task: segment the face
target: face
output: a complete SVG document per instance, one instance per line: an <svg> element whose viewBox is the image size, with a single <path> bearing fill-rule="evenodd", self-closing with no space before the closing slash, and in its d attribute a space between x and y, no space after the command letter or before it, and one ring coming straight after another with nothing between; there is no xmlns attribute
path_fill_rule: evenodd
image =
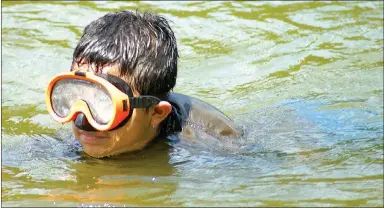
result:
<svg viewBox="0 0 384 208"><path fill-rule="evenodd" d="M131 118L121 127L117 129L105 132L95 131L84 131L76 127L72 121L72 128L75 136L82 145L84 152L93 157L101 157L114 155L125 152L129 152L143 149L146 145L158 135L159 131L159 126L162 120L164 120L171 110L171 106L167 101L162 101L157 105L150 108L146 112L146 109L135 108L133 109ZM102 73L107 73L116 76L127 82L128 78L119 76L119 68L115 65L107 66L102 69ZM86 64L82 64L79 68L75 63L72 67L72 71L89 71L90 67ZM139 94L133 90L134 96L139 96Z"/></svg>

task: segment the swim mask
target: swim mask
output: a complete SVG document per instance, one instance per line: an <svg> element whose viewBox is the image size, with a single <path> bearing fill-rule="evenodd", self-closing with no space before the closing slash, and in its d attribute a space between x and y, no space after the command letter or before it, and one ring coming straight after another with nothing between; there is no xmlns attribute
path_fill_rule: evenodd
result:
<svg viewBox="0 0 384 208"><path fill-rule="evenodd" d="M46 102L47 108L50 114L56 121L64 124L75 120L79 115L81 118L85 117L93 128L99 131L106 131L115 129L125 124L130 118L134 108L146 108L158 104L161 100L154 96L147 95L134 97L131 89L125 81L113 75L107 74L88 72L71 72L67 73L62 73L52 78L48 85L46 92Z"/></svg>

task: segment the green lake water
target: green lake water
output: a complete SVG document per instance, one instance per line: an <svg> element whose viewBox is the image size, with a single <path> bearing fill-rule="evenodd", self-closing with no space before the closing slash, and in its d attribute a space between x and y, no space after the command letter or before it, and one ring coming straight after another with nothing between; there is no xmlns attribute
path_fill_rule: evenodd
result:
<svg viewBox="0 0 384 208"><path fill-rule="evenodd" d="M196 2L148 2L80 2L68 1L16 2L2 1L2 127L1 144L2 206L240 206L383 206L383 2L377 1L280 2L276 1L262 2ZM47 113L44 99L46 86L51 77L60 72L69 70L73 51L86 25L104 14L125 9L134 10L150 10L158 13L170 20L177 39L180 56L178 78L174 91L197 97L217 107L245 128L244 137L218 144L207 141L199 141L202 145L183 142L161 141L140 152L100 160L88 157L75 142L69 126L56 123Z"/></svg>

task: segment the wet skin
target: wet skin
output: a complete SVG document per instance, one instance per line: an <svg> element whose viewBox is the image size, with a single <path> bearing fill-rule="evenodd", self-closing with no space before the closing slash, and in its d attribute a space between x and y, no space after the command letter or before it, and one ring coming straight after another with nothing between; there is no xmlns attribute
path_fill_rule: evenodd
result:
<svg viewBox="0 0 384 208"><path fill-rule="evenodd" d="M99 131L84 131L76 127L72 121L72 128L76 139L78 139L83 148L84 152L93 157L102 157L115 155L126 152L130 152L140 150L142 149L159 134L159 125L167 116L171 110L171 106L167 101L162 101L155 106L151 107L147 110L137 108L133 109L131 118L121 127L117 129L103 132ZM103 68L102 72L116 76L124 80L129 84L129 78L120 76L118 66L114 65L110 65ZM72 65L71 71L90 71L91 68L88 64L84 63L79 66L76 64ZM133 89L132 89L134 96L140 95Z"/></svg>
<svg viewBox="0 0 384 208"><path fill-rule="evenodd" d="M182 113L183 123L183 131L181 132L181 136L188 136L192 135L193 131L202 131L207 134L217 139L220 139L224 137L229 138L227 137L233 138L240 137L243 133L243 129L235 123L232 119L227 116L222 112L213 106L197 98L177 93L171 93L168 97L168 101L175 104L179 106Z"/></svg>
<svg viewBox="0 0 384 208"><path fill-rule="evenodd" d="M177 93L171 93L168 97L167 101L162 101L155 106L148 109L149 110L135 108L132 112L132 116L126 124L119 128L114 130L104 132L98 131L85 131L78 128L72 121L72 128L75 136L82 145L84 152L93 157L102 157L115 155L126 152L130 152L140 150L146 147L152 140L158 136L160 123L168 116L172 108L171 103L178 105L181 116L182 131L179 136L183 139L191 140L202 139L195 136L201 131L207 136L203 139L213 139L220 143L220 138L225 137L235 138L242 135L242 129L238 126L228 117L223 113L211 105L201 100L185 95ZM109 74L119 77L129 84L130 80L119 75L119 71L117 66L105 66L102 71ZM72 66L72 71L88 71L89 67L85 63L80 67L76 66ZM140 94L133 90L134 97Z"/></svg>

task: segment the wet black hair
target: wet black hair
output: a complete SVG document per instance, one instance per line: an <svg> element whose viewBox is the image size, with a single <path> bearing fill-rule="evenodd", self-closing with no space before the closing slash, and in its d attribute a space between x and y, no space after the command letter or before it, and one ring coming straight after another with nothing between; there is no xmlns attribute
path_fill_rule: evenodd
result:
<svg viewBox="0 0 384 208"><path fill-rule="evenodd" d="M96 72L107 64L118 64L120 71L120 76L124 76L130 81L129 85L141 95L158 95L159 98L166 96L174 87L176 83L178 54L176 39L173 32L165 18L157 14L146 12L140 15L138 11L135 12L126 10L113 13L109 13L92 22L84 28L83 34L76 47L73 54L73 62L78 64L85 63L96 65Z"/></svg>
<svg viewBox="0 0 384 208"><path fill-rule="evenodd" d="M80 39L73 53L73 60L72 65L86 63L90 66L95 66L94 71L98 73L102 71L103 66L110 64L118 64L120 71L120 76L128 78L130 87L141 95L153 95L163 100L167 100L168 92L172 91L176 83L178 58L178 52L176 39L173 32L165 18L159 15L147 11L141 14L136 10L135 12L126 10L113 13L109 13L93 21L86 26ZM178 110L172 104L172 111L162 123L159 136L166 136L181 131L181 118L178 114Z"/></svg>

